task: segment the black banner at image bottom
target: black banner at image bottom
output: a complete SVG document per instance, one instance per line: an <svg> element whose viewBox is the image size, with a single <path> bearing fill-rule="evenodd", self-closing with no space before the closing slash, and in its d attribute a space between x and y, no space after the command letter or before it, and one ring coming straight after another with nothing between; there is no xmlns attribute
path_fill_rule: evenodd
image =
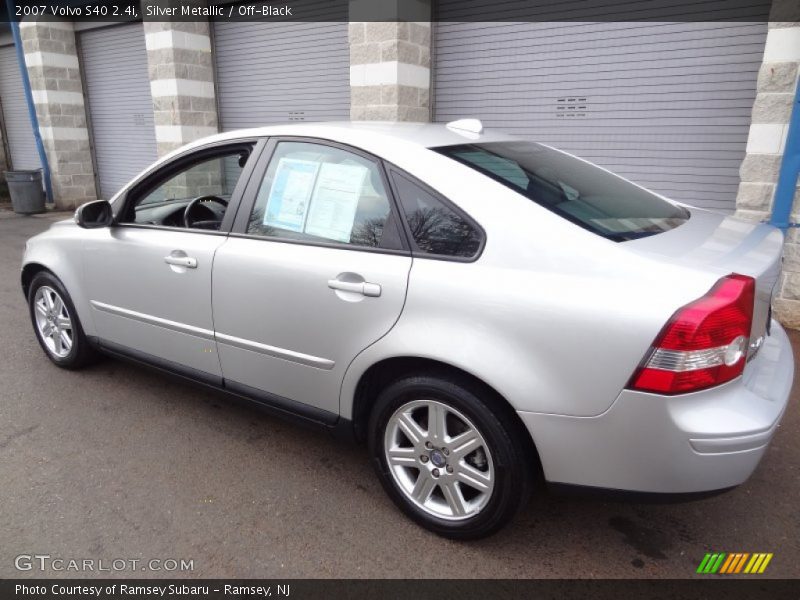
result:
<svg viewBox="0 0 800 600"><path fill-rule="evenodd" d="M445 598L493 600L507 598L517 600L527 598L563 600L572 598L613 599L723 599L773 600L798 599L799 581L712 576L707 578L680 580L458 580L446 579L406 580L282 579L246 580L217 580L161 579L139 580L111 579L6 579L0 580L0 599L61 600L93 599L106 600L150 600L158 598L238 599L249 598L307 600L338 598L438 600Z"/></svg>

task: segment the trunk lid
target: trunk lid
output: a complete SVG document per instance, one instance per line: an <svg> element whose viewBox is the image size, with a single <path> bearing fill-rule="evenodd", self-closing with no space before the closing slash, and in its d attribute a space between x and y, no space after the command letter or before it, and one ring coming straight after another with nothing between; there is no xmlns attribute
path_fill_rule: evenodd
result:
<svg viewBox="0 0 800 600"><path fill-rule="evenodd" d="M720 277L733 273L737 273L754 277L756 281L756 295L750 339L750 357L754 354L763 342L764 336L768 335L772 301L781 271L783 246L783 235L780 230L768 225L748 222L732 217L691 207L691 218L681 226L663 233L622 243L625 248L676 264L705 269Z"/></svg>

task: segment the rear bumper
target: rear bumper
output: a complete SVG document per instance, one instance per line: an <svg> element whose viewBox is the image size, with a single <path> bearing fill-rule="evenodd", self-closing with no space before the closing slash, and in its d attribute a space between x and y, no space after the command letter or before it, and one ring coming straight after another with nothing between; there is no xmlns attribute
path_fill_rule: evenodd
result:
<svg viewBox="0 0 800 600"><path fill-rule="evenodd" d="M546 479L549 483L576 485L639 492L675 494L720 490L741 484L753 473L777 428L787 405L794 373L794 362L788 337L779 324L773 321L772 332L741 378L710 390L670 397L624 390L606 412L595 417L575 417L525 412L519 412L538 449Z"/></svg>

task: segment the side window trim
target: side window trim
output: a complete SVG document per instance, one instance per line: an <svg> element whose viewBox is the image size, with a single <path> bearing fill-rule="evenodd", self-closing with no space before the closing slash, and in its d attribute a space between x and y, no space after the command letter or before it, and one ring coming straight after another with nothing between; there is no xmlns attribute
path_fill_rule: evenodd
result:
<svg viewBox="0 0 800 600"><path fill-rule="evenodd" d="M156 229L215 235L226 235L230 232L250 179L261 156L265 144L263 139L255 138L240 138L215 142L181 153L155 170L144 175L134 183L119 201L119 207L114 216L114 226ZM231 197L219 230L190 229L131 222L123 222L119 220L129 209L136 196L151 191L192 161L196 157L207 155L211 157L227 148L234 148L250 144L252 148L250 156L240 175Z"/></svg>
<svg viewBox="0 0 800 600"><path fill-rule="evenodd" d="M230 236L274 242L349 250L410 256L411 247L403 220L402 210L396 198L383 160L358 148L327 139L302 136L273 136L265 139L264 147L251 175L230 232ZM390 212L386 223L393 222L399 228L398 235L403 248L376 247L362 246L337 242L322 242L265 236L247 233L248 223L257 198L259 189L280 142L293 142L323 145L349 152L373 162L378 170L386 191L390 206Z"/></svg>
<svg viewBox="0 0 800 600"><path fill-rule="evenodd" d="M433 260L468 263L477 261L481 256L486 244L487 235L485 229L470 215L442 194L406 171L387 161L383 161L387 173L393 196L395 197L405 235L411 248L413 258L423 258ZM405 212L401 207L399 192L394 182L393 174L403 177L432 196L457 215L463 219L478 232L480 239L478 248L473 256L464 257L434 254L423 251L416 244Z"/></svg>

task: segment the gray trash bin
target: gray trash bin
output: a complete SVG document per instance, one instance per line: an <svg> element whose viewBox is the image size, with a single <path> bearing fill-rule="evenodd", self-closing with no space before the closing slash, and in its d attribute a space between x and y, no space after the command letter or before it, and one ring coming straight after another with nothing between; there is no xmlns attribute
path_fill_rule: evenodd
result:
<svg viewBox="0 0 800 600"><path fill-rule="evenodd" d="M42 183L42 174L41 170L19 170L15 171L7 171L5 174L13 209L17 214L33 214L45 212L45 196Z"/></svg>

